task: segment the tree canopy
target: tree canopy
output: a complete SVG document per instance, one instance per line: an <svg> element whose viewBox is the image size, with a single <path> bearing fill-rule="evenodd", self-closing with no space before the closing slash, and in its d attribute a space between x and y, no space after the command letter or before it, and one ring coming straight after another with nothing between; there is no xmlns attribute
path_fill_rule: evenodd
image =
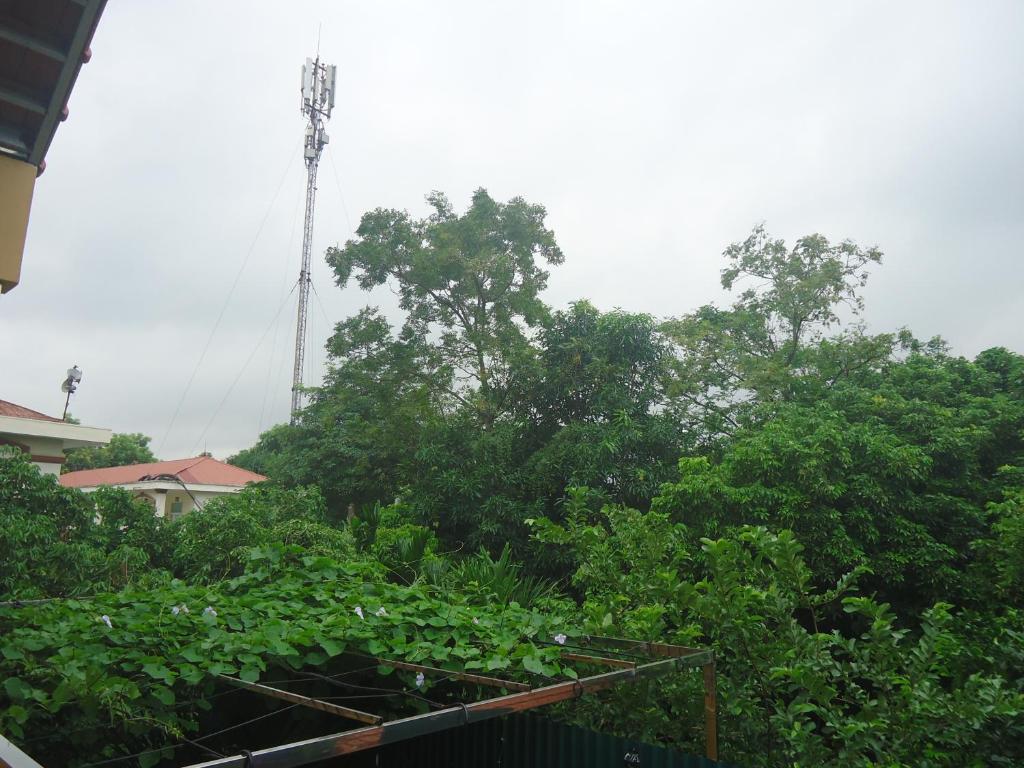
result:
<svg viewBox="0 0 1024 768"><path fill-rule="evenodd" d="M115 433L108 444L103 446L75 448L67 451L65 463L62 468L62 472L155 462L156 458L149 447L151 438L140 433Z"/></svg>
<svg viewBox="0 0 1024 768"><path fill-rule="evenodd" d="M564 260L542 207L518 198L502 203L478 189L462 214L440 193L429 194L430 216L380 209L364 214L354 239L326 254L340 286L391 287L399 298L400 318L371 305L338 322L328 343L328 371L294 424L275 426L232 461L269 475L268 485L213 504L175 524L143 522L131 500L115 493L98 496L99 510L19 464L0 477L0 554L15 564L0 582L7 594L72 594L83 586L166 588L172 578L232 591L254 584L262 599L284 599L247 570L303 552L280 576L298 594L324 574L358 563L367 584L404 585L416 601L440 592L452 606L544 606L575 631L709 646L717 653L724 758L745 766L1018 765L1024 749L1024 355L995 345L970 359L954 354L941 339L920 340L908 328L868 333L862 289L883 258L879 249L811 234L788 245L761 226L724 251L721 285L731 294L727 307L709 304L667 319L579 300L554 308L544 302L549 270ZM611 694L597 708L580 703L563 717L694 750L700 698L690 681ZM514 643L486 663L535 671L551 660ZM469 667L475 660L432 647L448 663ZM309 627L305 613L295 608L295 626ZM20 659L0 660L22 675ZM248 674L264 671L236 657ZM46 719L25 709L25 723Z"/></svg>

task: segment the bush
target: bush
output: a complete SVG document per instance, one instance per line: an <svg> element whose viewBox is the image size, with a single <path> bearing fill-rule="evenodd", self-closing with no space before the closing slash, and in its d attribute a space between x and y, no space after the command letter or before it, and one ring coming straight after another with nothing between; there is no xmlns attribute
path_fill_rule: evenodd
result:
<svg viewBox="0 0 1024 768"><path fill-rule="evenodd" d="M344 529L340 530L321 523L302 519L291 519L280 522L272 528L268 537L271 541L289 545L299 545L311 554L330 557L344 563L356 558L355 544L351 533Z"/></svg>
<svg viewBox="0 0 1024 768"><path fill-rule="evenodd" d="M174 523L175 547L172 556L173 571L180 577L195 581L219 580L230 575L239 575L244 569L245 549L266 543L269 531L261 522L258 515L249 511L227 508L210 503L204 508L193 511Z"/></svg>
<svg viewBox="0 0 1024 768"><path fill-rule="evenodd" d="M164 527L148 506L135 500L124 490L107 488L90 495L60 486L55 477L43 474L24 456L0 458L0 595L22 598L80 595L103 589L118 588L131 582L165 559L168 547Z"/></svg>
<svg viewBox="0 0 1024 768"><path fill-rule="evenodd" d="M906 630L888 604L856 595L856 571L824 591L817 590L796 538L788 531L773 533L762 527L743 527L726 537L689 544L685 527L671 524L663 514L606 508L594 521L571 516L565 528L546 521L539 526L541 537L573 548L580 566L575 579L586 594L587 631L711 647L717 657L722 753L726 760L749 766L944 766L1011 765L1024 751L1024 693L1019 663L1020 622L1014 613L1001 622L959 615L945 602L923 611L917 632ZM699 742L699 690L682 680L661 689L667 698L641 697L636 691L612 692L614 728L695 749ZM588 724L606 715L581 702L572 716ZM827 606L840 605L845 621L829 628L821 624Z"/></svg>
<svg viewBox="0 0 1024 768"><path fill-rule="evenodd" d="M243 572L249 548L280 542L317 547L316 552L341 557L348 557L353 550L346 535L325 525L326 510L322 495L314 488L281 489L270 486L249 486L238 493L221 496L210 501L202 508L189 513L174 524L174 549L171 559L174 571L179 577L195 581L217 580Z"/></svg>

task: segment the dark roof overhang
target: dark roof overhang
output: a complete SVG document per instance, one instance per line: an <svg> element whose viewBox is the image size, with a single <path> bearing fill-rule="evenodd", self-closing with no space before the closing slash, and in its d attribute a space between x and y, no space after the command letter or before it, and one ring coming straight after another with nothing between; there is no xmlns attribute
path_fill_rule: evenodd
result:
<svg viewBox="0 0 1024 768"><path fill-rule="evenodd" d="M0 0L0 152L40 168L60 122L67 117L67 102L81 67L91 56L89 44L107 0Z"/></svg>

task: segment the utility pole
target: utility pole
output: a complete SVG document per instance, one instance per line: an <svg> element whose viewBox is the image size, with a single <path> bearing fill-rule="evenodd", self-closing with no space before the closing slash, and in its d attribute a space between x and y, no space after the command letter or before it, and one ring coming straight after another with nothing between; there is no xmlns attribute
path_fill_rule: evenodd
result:
<svg viewBox="0 0 1024 768"><path fill-rule="evenodd" d="M307 171L307 181L301 267L298 286L299 290L291 404L291 420L293 424L301 407L302 370L304 361L308 303L311 280L311 255L315 205L317 168L322 150L330 139L324 130L325 123L330 117L334 105L336 66L322 64L318 54L315 60L307 58L302 70L301 107L302 114L307 117L304 154Z"/></svg>

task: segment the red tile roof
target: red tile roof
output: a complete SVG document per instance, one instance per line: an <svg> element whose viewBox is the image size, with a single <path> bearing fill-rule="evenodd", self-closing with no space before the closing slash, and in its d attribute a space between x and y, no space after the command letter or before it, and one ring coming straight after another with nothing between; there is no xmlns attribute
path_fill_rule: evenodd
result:
<svg viewBox="0 0 1024 768"><path fill-rule="evenodd" d="M186 484L240 486L265 480L265 476L207 457L200 457L133 465L70 472L60 476L60 483L66 487L89 487L103 485L123 485L160 475L174 475Z"/></svg>
<svg viewBox="0 0 1024 768"><path fill-rule="evenodd" d="M56 422L61 422L62 420L42 413L4 400L0 400L0 416L31 419Z"/></svg>

